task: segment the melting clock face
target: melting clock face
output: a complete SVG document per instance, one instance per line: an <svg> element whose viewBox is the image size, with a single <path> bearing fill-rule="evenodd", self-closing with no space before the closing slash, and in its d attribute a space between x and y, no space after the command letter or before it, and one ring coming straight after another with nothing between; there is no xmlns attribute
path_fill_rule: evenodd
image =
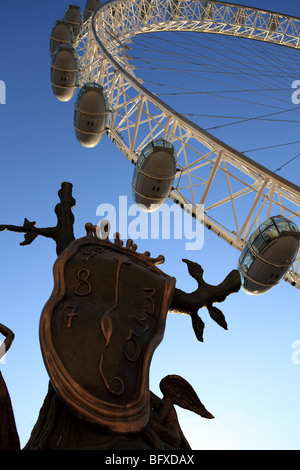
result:
<svg viewBox="0 0 300 470"><path fill-rule="evenodd" d="M149 376L150 363L154 350L163 338L166 316L175 288L175 279L167 276L154 265L147 256L141 255L130 249L95 237L88 236L74 241L58 258L54 267L55 288L42 313L40 327L41 347L46 367L54 387L63 401L79 416L115 432L126 433L140 431L147 423L150 411Z"/></svg>

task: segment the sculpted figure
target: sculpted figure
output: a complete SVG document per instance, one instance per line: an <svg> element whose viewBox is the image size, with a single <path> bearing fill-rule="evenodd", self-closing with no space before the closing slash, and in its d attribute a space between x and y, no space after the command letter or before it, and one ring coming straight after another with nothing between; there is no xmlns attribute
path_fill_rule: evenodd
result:
<svg viewBox="0 0 300 470"><path fill-rule="evenodd" d="M0 230L10 230L26 233L23 244L30 244L39 234L55 240L58 257L54 266L54 289L42 312L40 323L40 341L44 362L50 378L49 389L36 424L25 449L109 449L120 450L139 449L143 450L190 449L178 422L175 405L186 408L208 419L214 418L204 407L191 385L182 378L175 375L165 377L161 382L162 399L149 390L149 371L152 355L163 338L167 312L190 315L194 331L198 340L203 341L204 324L197 311L203 307L207 308L212 319L227 330L227 325L224 315L213 303L224 301L228 295L239 290L241 282L239 272L234 270L217 286L208 285L203 279L203 268L195 262L183 260L187 265L189 273L198 282L198 287L193 293L186 293L175 287L176 280L159 269L158 265L164 262L163 255L152 259L149 252L138 253L136 245L129 239L125 245L117 233L112 242L104 225L100 235L92 224L86 224L86 236L75 240L73 233L74 218L71 209L74 204L69 183L63 183L59 195L61 202L55 209L58 220L57 227L40 229L26 219L23 226L1 225ZM12 411L7 400L8 394L6 390L6 411L12 429ZM2 436L0 449L6 445ZM13 340L8 334L7 345Z"/></svg>
<svg viewBox="0 0 300 470"><path fill-rule="evenodd" d="M0 449L5 450L17 450L20 448L20 444L15 422L13 410L9 394L3 377L0 370ZM8 328L2 324L0 324L0 333L5 336L5 340L0 347L0 360L4 358L10 348L12 343L14 339L14 333Z"/></svg>

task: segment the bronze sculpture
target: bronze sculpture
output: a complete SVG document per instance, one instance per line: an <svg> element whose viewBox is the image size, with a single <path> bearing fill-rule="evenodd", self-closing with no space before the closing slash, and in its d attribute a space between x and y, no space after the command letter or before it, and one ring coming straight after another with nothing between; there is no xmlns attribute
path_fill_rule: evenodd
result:
<svg viewBox="0 0 300 470"><path fill-rule="evenodd" d="M86 225L87 236L75 240L73 232L74 217L71 210L75 203L71 183L63 183L59 192L60 202L55 209L58 221L57 226L40 229L26 219L23 226L0 225L0 229L26 233L23 244L30 244L39 234L55 240L58 257L54 267L54 290L41 315L40 330L40 342L46 368L50 378L49 389L36 424L25 449L110 449L119 450L132 449L155 450L191 449L181 430L174 405L182 406L208 419L214 418L205 408L190 385L183 378L174 375L165 377L161 382L162 400L149 390L149 371L152 354L163 337L167 311L190 315L197 340L203 341L204 323L198 315L198 310L203 307L207 308L212 319L226 330L227 326L223 313L212 304L224 301L227 296L240 289L240 274L234 269L219 286L208 285L203 279L203 269L198 264L188 260L182 260L187 264L189 273L198 283L198 287L194 293L185 293L175 287L175 279L165 274L156 265L163 263L163 257L151 258L149 252L138 254L136 245L130 239L124 246L118 234L112 242L107 235L100 239L91 223ZM0 441L0 449L6 443ZM13 429L11 420L9 426Z"/></svg>
<svg viewBox="0 0 300 470"><path fill-rule="evenodd" d="M15 450L19 449L20 443L17 431L16 426L13 410L10 398L4 379L0 370L0 449L5 450ZM5 340L0 349L0 360L4 357L10 348L12 343L14 339L14 333L8 328L2 324L0 324L0 333L5 336Z"/></svg>

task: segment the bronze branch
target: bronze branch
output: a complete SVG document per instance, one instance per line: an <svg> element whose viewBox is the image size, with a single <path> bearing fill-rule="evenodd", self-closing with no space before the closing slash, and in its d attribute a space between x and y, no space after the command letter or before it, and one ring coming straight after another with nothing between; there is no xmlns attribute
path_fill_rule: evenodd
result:
<svg viewBox="0 0 300 470"><path fill-rule="evenodd" d="M190 314L193 328L198 341L203 341L203 337L204 323L197 313L200 308L206 307L211 318L218 324L225 329L227 329L227 323L222 312L212 304L216 302L223 302L230 293L238 292L241 286L241 279L238 270L232 270L221 283L215 286L205 282L203 278L203 269L199 264L186 259L182 260L187 264L189 273L198 283L198 287L193 293L188 293L176 288L169 311L172 313L183 314Z"/></svg>
<svg viewBox="0 0 300 470"><path fill-rule="evenodd" d="M35 226L36 222L30 222L25 217L23 226L9 225L10 224L0 225L0 231L6 230L21 233L25 233L24 240L20 245L23 246L31 244L38 235L53 239L56 244L56 251L58 256L74 239L73 228L74 220L74 216L72 212L72 209L76 202L72 195L72 183L63 182L61 188L58 192L59 197L61 202L55 207L55 211L58 221L56 227L40 228Z"/></svg>

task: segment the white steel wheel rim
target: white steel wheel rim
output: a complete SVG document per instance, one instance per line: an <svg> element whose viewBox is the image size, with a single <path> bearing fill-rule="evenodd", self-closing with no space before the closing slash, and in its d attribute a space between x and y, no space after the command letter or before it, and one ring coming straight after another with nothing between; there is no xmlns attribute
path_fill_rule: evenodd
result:
<svg viewBox="0 0 300 470"><path fill-rule="evenodd" d="M142 148L154 138L161 137L180 147L176 149L181 159L177 182L169 197L197 219L197 206L205 204L219 173L226 177L228 195L205 207L204 225L234 247L241 251L265 210L267 218L278 213L292 219L299 227L300 187L277 175L216 138L177 112L145 88L134 74L126 57L126 46L132 36L151 31L199 31L241 37L282 45L296 49L300 48L300 20L294 17L243 6L214 1L208 2L197 2L193 0L114 0L103 4L85 24L82 37L76 46L81 57L80 81L82 85L88 81L96 81L104 87L110 102L110 115L107 134L125 156L134 164ZM228 227L224 221L213 218L213 210L226 204L231 206L234 223ZM298 254L297 259L284 278L293 285L300 287ZM236 205L238 200L246 196L251 202L246 214L237 213ZM181 190L178 182L183 176L190 182L188 198ZM191 182L193 177L201 179L201 195L196 194L196 185ZM195 174L209 168L208 173L203 179ZM241 185L239 191L234 191L231 180ZM141 139L139 135L141 126L148 128ZM187 156L191 151L196 156L190 161ZM169 13L173 7L173 16Z"/></svg>

